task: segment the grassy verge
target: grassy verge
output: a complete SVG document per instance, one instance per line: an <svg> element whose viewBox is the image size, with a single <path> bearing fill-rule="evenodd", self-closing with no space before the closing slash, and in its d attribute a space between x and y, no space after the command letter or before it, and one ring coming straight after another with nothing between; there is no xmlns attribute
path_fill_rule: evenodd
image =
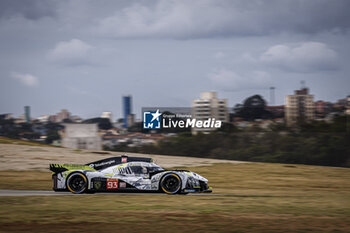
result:
<svg viewBox="0 0 350 233"><path fill-rule="evenodd" d="M9 138L0 136L0 144L8 144L23 145L34 146L51 147L57 147L52 145L37 142L29 141L22 140Z"/></svg>
<svg viewBox="0 0 350 233"><path fill-rule="evenodd" d="M0 228L15 231L30 229L36 232L52 232L65 231L70 232L74 229L81 232L92 232L118 229L118 232L243 232L292 232L296 231L303 232L311 231L319 232L338 231L349 232L349 213L342 213L341 208L337 211L331 208L327 209L314 205L305 213L305 204L308 200L304 198L299 199L287 198L260 198L244 198L177 196L99 196L86 195L84 196L35 197L18 198L10 197L0 199L1 207L0 215L1 219Z"/></svg>
<svg viewBox="0 0 350 233"><path fill-rule="evenodd" d="M52 190L51 173L48 168L48 172L32 171L0 171L0 189L7 189L30 190Z"/></svg>
<svg viewBox="0 0 350 233"><path fill-rule="evenodd" d="M269 197L207 196L134 196L129 195L115 196L87 195L32 197L0 197L0 232L25 232L29 230L37 232L56 232L60 231L73 232L105 232L109 231L128 232L274 232L350 232L350 169L299 165L267 164L250 163L252 164L218 164L206 167L189 168L208 178L215 194L250 195L269 195ZM51 180L50 173L2 171L0 175L0 188L29 189L36 189L47 190L51 189Z"/></svg>

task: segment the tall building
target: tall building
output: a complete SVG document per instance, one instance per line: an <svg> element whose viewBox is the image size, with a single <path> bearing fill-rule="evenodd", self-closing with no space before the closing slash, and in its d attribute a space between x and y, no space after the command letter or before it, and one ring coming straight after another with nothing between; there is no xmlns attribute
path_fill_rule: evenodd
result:
<svg viewBox="0 0 350 233"><path fill-rule="evenodd" d="M215 120L219 120L223 122L227 122L229 121L229 117L227 105L227 99L218 99L217 97L217 93L215 92L202 92L200 95L200 99L197 99L193 100L192 105L192 117L197 119L198 120L205 120L214 118ZM214 130L214 128L193 128L192 130L193 132L197 132L202 131L200 132L210 131Z"/></svg>
<svg viewBox="0 0 350 233"><path fill-rule="evenodd" d="M122 97L123 105L123 124L124 128L128 128L130 125L128 123L128 115L132 114L132 96L130 95L128 96L124 96Z"/></svg>
<svg viewBox="0 0 350 233"><path fill-rule="evenodd" d="M129 114L127 117L127 123L128 127L133 126L135 122L135 114Z"/></svg>
<svg viewBox="0 0 350 233"><path fill-rule="evenodd" d="M25 120L28 125L30 122L30 106L26 106L24 107L25 113Z"/></svg>
<svg viewBox="0 0 350 233"><path fill-rule="evenodd" d="M70 113L68 110L64 109L62 109L61 112L57 113L56 121L59 122L61 122L66 119L69 119L71 114Z"/></svg>
<svg viewBox="0 0 350 233"><path fill-rule="evenodd" d="M308 88L303 88L300 90L295 90L295 94L286 96L285 103L286 101L286 107L285 114L286 122L288 126L291 126L309 121L315 118L315 108L313 100L313 95L309 94L309 92Z"/></svg>

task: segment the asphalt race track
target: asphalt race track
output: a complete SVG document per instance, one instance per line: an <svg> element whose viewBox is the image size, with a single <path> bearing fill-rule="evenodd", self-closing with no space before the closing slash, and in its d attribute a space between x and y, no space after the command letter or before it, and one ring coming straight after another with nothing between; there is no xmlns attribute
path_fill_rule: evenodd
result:
<svg viewBox="0 0 350 233"><path fill-rule="evenodd" d="M19 196L57 196L72 195L76 195L78 194L73 194L69 192L56 192L52 191L36 190L16 190L0 189L0 197L10 196L14 197ZM212 194L204 193L202 194L189 194L186 196L212 196L233 197L274 197L276 196L268 195L243 195L221 194ZM84 194L79 194L82 195L168 195L164 193L130 193L114 192L112 193L106 193Z"/></svg>

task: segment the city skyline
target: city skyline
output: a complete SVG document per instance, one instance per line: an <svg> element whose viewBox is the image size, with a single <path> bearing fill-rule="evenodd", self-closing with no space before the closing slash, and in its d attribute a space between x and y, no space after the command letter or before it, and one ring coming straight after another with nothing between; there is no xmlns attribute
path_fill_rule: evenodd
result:
<svg viewBox="0 0 350 233"><path fill-rule="evenodd" d="M65 108L52 113L46 113L39 115L34 115L30 114L30 118L35 119L45 116L49 117L50 116L57 116L61 114L63 113L61 112L67 112L70 116L71 117L83 117L82 119L94 118L99 117L109 118L111 117L103 116L103 115L107 113L111 115L116 114L110 111L106 111L87 117L85 117L75 113L74 110L70 110ZM30 107L32 106L24 106L24 110L23 112L16 115L14 113L6 112L0 112L0 114L12 114L13 117L18 117L22 116L26 119L26 107L32 108ZM262 96L263 98L266 102L266 106L284 106L288 103L286 103L286 98L294 93L290 93L284 97L284 101L282 104L278 105L274 104L270 105L268 100L263 97L265 96ZM349 97L350 95L345 96L345 97L332 102L327 100L316 100L314 99L313 103L316 104L318 102L322 102L326 103L335 104L340 100L343 100ZM111 118L113 120L111 121L116 121L120 119L124 119L124 108L115 115L120 116L115 118ZM144 106L142 109L136 110L137 115L135 113L136 119L134 120L141 120L142 114L143 109L144 111ZM233 106L228 105L228 113L232 112L235 106L235 104ZM244 101L251 96L248 96L241 101L242 102L236 103L237 104L243 104ZM300 89L306 88L309 92L310 88L306 86L305 86L301 86ZM155 106L152 108L166 108L168 107L162 106ZM123 102L125 96L122 96L121 101ZM195 99L194 98L191 102L192 106L193 105L193 101L197 100ZM207 92L201 92L199 96L203 93L209 93ZM191 106L185 106L185 108L187 107L191 108ZM298 90L294 90L294 92L300 91ZM132 94L127 96L132 97ZM311 93L309 93L313 96L315 95ZM219 94L215 92L215 95ZM179 108L178 106L174 108ZM316 105L315 104L315 109L316 109ZM124 125L124 120L123 123Z"/></svg>
<svg viewBox="0 0 350 233"><path fill-rule="evenodd" d="M349 39L350 17L348 13L350 6L348 1L250 1L164 1L160 0L150 1L30 1L5 0L0 2L0 113L23 114L23 106L31 106L31 115L35 117L45 114L54 114L63 109L68 109L74 114L86 118L98 116L105 111L113 112L115 118L122 118L121 96L131 94L134 100L133 109L139 118L142 106L186 107L204 91L217 91L220 97L228 99L228 107L232 107L251 95L260 94L269 102L269 87L275 87L275 105L284 104L284 97L300 87L300 81L304 80L317 100L334 102L349 95L350 73L349 58L350 54Z"/></svg>

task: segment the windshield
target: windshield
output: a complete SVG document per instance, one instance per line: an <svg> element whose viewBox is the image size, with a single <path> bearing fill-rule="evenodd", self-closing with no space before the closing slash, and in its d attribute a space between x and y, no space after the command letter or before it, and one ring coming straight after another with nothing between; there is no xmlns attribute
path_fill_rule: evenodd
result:
<svg viewBox="0 0 350 233"><path fill-rule="evenodd" d="M147 167L148 173L151 173L159 171L163 171L164 169L159 166L155 165L151 167Z"/></svg>
<svg viewBox="0 0 350 233"><path fill-rule="evenodd" d="M131 169L134 174L145 174L152 173L160 171L163 171L164 169L156 165L154 165L149 167L145 166L130 166Z"/></svg>

